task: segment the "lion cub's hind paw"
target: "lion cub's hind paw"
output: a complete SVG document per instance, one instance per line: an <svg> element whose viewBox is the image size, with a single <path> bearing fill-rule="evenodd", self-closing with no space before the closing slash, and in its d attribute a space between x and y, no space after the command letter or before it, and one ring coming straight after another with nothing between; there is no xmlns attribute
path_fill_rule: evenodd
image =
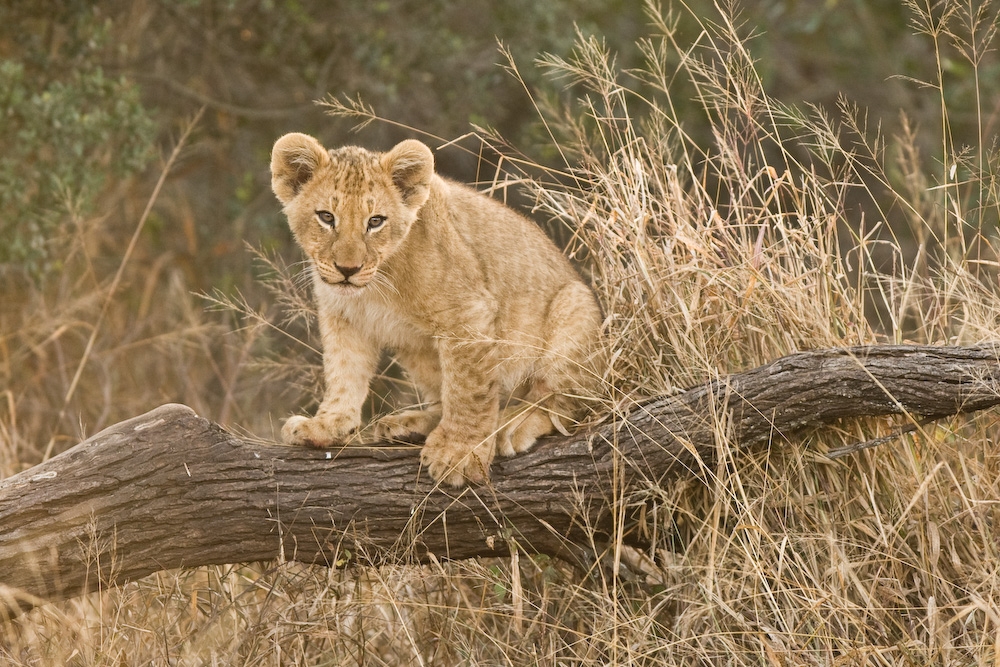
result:
<svg viewBox="0 0 1000 667"><path fill-rule="evenodd" d="M282 440L285 444L312 447L319 449L340 446L347 443L357 431L357 425L349 423L346 419L323 417L308 418L298 415L289 418L284 424L281 431Z"/></svg>
<svg viewBox="0 0 1000 667"><path fill-rule="evenodd" d="M509 457L530 450L538 439L553 432L555 428L550 415L542 409L530 409L528 410L513 410L505 411L501 416L501 426L497 440L497 452L502 456Z"/></svg>
<svg viewBox="0 0 1000 667"><path fill-rule="evenodd" d="M422 441L439 424L441 417L441 412L432 410L419 410L415 409L396 412L383 416L373 426L373 436L376 441L397 440L408 442Z"/></svg>

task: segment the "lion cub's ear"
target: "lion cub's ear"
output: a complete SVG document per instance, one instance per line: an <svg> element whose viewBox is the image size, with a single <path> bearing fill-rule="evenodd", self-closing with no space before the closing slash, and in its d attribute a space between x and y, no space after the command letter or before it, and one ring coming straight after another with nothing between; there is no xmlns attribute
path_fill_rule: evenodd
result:
<svg viewBox="0 0 1000 667"><path fill-rule="evenodd" d="M300 133L290 133L279 138L273 147L271 161L272 189L279 200L284 204L289 203L312 177L317 169L329 162L329 156L325 148L313 137Z"/></svg>
<svg viewBox="0 0 1000 667"><path fill-rule="evenodd" d="M415 140L405 140L383 155L381 159L383 167L390 173L394 184L402 194L404 204L409 208L416 209L422 206L429 197L429 184L434 171L434 159L431 150L422 142Z"/></svg>

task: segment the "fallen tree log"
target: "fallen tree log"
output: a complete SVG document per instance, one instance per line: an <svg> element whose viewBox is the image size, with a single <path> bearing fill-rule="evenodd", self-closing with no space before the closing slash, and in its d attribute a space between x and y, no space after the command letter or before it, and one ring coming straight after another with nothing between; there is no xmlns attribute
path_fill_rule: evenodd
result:
<svg viewBox="0 0 1000 667"><path fill-rule="evenodd" d="M800 353L637 406L625 415L567 437L545 438L532 452L495 463L488 485L457 490L436 488L419 466L419 447L408 445L350 447L327 452L241 439L179 405L167 405L108 428L55 458L0 482L0 613L12 614L43 601L68 597L170 568L276 559L332 564L348 561L377 562L386 558L458 558L507 554L511 548L564 555L573 553L584 526L613 532L612 499L647 482L704 471L699 461L712 457L724 423L726 442L742 447L781 442L797 431L842 418L894 414L941 416L983 409L1000 403L1000 346L940 347L890 345Z"/></svg>

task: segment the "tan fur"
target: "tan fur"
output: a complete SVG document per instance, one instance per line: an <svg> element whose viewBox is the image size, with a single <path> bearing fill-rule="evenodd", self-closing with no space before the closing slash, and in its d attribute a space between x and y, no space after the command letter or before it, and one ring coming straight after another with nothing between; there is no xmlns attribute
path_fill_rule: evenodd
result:
<svg viewBox="0 0 1000 667"><path fill-rule="evenodd" d="M599 333L600 316L595 298L557 248L536 225L491 198L433 174L433 154L424 144L410 139L381 154L354 147L327 151L314 138L298 133L282 136L274 146L271 164L272 184L296 239L312 262L324 356L325 396L314 418L291 417L281 430L284 442L322 447L344 444L361 425L361 409L383 348L392 349L430 407L386 416L375 425L380 438L427 434L421 457L433 478L452 485L485 481L494 454L511 455L529 449L537 438L553 431L560 418L572 419L579 414L581 393L594 384L590 358ZM320 221L334 214L333 226Z"/></svg>

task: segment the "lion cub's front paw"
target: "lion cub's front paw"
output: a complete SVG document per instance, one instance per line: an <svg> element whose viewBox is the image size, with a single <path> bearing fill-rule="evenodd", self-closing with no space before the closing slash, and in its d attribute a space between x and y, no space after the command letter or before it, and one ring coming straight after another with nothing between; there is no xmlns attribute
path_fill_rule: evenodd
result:
<svg viewBox="0 0 1000 667"><path fill-rule="evenodd" d="M432 478L440 483L456 487L464 485L467 481L473 483L482 483L488 479L490 465L494 454L495 442L493 436L481 441L469 442L468 438L457 437L454 433L439 426L429 434L421 451L421 462L428 470Z"/></svg>
<svg viewBox="0 0 1000 667"><path fill-rule="evenodd" d="M324 448L337 446L345 444L357 430L358 424L346 417L334 415L318 415L315 417L293 416L284 423L281 433L283 443L291 445L300 445L318 448Z"/></svg>

